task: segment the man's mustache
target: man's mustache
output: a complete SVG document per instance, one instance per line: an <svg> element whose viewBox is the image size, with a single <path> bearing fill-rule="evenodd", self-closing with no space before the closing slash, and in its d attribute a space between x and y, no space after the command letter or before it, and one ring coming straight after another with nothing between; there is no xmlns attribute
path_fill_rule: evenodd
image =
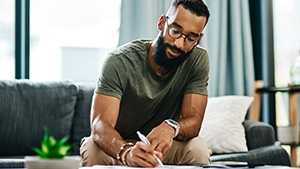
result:
<svg viewBox="0 0 300 169"><path fill-rule="evenodd" d="M165 44L166 46L167 47L168 47L172 50L176 51L176 52L181 54L182 55L186 53L182 50L176 47L169 44Z"/></svg>

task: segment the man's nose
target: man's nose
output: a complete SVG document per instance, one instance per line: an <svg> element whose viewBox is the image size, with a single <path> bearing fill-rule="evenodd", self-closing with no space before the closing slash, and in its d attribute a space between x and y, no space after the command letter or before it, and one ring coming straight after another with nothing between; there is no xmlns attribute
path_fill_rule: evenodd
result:
<svg viewBox="0 0 300 169"><path fill-rule="evenodd" d="M179 38L175 39L174 43L176 47L182 50L185 44L185 35L180 36Z"/></svg>

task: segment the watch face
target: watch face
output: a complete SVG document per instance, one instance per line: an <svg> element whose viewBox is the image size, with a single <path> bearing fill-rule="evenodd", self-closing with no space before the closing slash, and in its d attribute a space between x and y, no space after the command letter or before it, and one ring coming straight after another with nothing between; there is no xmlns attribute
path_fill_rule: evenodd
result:
<svg viewBox="0 0 300 169"><path fill-rule="evenodd" d="M171 119L168 119L169 122L174 125L178 126L178 123L175 121Z"/></svg>
<svg viewBox="0 0 300 169"><path fill-rule="evenodd" d="M177 126L179 126L177 122L171 119L166 120L164 121L166 122L171 126L176 129L179 127Z"/></svg>
<svg viewBox="0 0 300 169"><path fill-rule="evenodd" d="M175 133L174 137L176 137L178 135L180 126L179 125L177 122L171 119L169 119L165 120L166 123L175 129Z"/></svg>

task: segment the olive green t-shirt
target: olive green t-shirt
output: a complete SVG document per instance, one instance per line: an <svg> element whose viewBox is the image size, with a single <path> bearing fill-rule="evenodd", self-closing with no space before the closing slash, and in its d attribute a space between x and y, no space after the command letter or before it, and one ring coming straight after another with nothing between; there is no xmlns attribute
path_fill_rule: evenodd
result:
<svg viewBox="0 0 300 169"><path fill-rule="evenodd" d="M188 57L177 69L170 71L166 76L160 76L155 73L150 64L147 58L147 46L150 41L144 40L137 40L126 44L118 48L109 54L98 82L98 86L94 92L115 97L120 99L120 109L118 119L115 128L121 135L125 139L138 139L136 131L140 131L144 134L148 134L153 128L165 120L171 118L176 120L180 118L182 99L184 94L192 93L196 94L207 95L207 88L209 68L209 59L206 50L196 46Z"/></svg>

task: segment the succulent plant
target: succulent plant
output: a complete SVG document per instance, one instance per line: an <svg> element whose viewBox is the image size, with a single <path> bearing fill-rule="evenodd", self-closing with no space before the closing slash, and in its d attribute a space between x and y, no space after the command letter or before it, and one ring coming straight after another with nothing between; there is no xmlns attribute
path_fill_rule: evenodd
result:
<svg viewBox="0 0 300 169"><path fill-rule="evenodd" d="M62 158L66 156L72 154L68 151L71 149L71 145L67 145L66 143L69 138L70 137L66 136L60 139L61 140L56 140L53 136L49 135L49 132L47 127L44 127L44 136L42 141L41 142L41 148L38 148L34 147L33 149L41 158L46 159L57 159Z"/></svg>

